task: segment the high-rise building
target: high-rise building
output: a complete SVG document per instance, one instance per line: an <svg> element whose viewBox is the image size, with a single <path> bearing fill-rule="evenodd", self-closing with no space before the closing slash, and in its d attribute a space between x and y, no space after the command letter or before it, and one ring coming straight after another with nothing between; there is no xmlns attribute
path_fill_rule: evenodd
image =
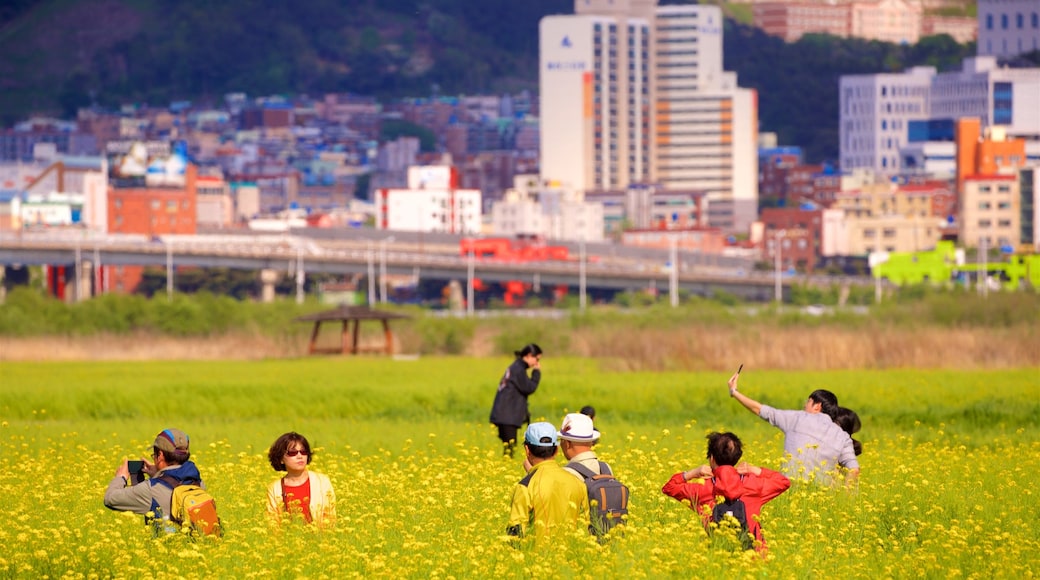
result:
<svg viewBox="0 0 1040 580"><path fill-rule="evenodd" d="M729 208L725 228L743 229L754 219L757 206L757 96L754 91L737 87L735 75L722 69L722 13L716 5L656 6L656 0L575 0L575 15L546 16L540 24L541 152L541 176L544 182L583 191L622 191L634 184L658 184L665 190L697 191Z"/></svg>

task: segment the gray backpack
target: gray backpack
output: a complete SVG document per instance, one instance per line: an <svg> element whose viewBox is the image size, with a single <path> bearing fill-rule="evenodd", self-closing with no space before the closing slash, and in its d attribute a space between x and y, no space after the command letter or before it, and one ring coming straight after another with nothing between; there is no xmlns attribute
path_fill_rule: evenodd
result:
<svg viewBox="0 0 1040 580"><path fill-rule="evenodd" d="M607 464L599 461L601 474L596 474L579 463L575 462L568 463L567 467L577 472L583 477L587 490L590 506L590 521L589 530L593 535L601 536L618 525L624 523L623 516L628 515L629 488L614 477L610 468Z"/></svg>

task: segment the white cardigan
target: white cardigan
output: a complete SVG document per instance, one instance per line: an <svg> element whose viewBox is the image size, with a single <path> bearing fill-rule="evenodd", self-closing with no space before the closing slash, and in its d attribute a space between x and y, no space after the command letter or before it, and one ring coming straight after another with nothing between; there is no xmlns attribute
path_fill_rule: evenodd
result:
<svg viewBox="0 0 1040 580"><path fill-rule="evenodd" d="M334 523L335 517L335 493L330 480L326 475L308 470L308 477L310 485L310 495L309 508L313 522L321 526ZM285 510L282 488L282 479L280 478L270 484L268 488L268 503L267 510L269 514L277 519Z"/></svg>

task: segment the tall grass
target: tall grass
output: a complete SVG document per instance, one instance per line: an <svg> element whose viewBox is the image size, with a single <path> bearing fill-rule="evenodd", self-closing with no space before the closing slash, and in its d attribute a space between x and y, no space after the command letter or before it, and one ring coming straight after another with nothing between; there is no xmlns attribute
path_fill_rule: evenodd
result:
<svg viewBox="0 0 1040 580"><path fill-rule="evenodd" d="M470 355L507 354L533 340L551 354L602 358L622 370L724 370L742 362L761 368L789 369L912 368L1009 368L1040 365L1040 295L1025 293L998 293L985 297L959 290L939 291L910 290L869 309L836 308L814 315L798 307L754 304L728 305L700 298L687 298L677 309L661 303L637 308L598 306L582 311L569 309L554 317L515 317L502 310L496 318L446 318L416 307L393 308L411 318L392 322L396 353ZM249 358L295 357L304 354L312 326L293 321L300 315L328 308L315 302L259 304L208 295L175 295L173 299L107 295L77 304L65 304L26 289L16 289L0 308L0 360L102 358L106 359ZM380 325L362 324L360 341L370 346L382 345L384 338ZM339 329L326 329L322 336L325 346L339 343Z"/></svg>

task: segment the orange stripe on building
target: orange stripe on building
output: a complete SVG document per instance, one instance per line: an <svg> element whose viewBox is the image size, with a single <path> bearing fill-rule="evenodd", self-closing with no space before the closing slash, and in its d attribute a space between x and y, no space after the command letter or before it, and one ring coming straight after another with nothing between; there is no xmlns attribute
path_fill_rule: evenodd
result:
<svg viewBox="0 0 1040 580"><path fill-rule="evenodd" d="M582 77L583 89L583 106L584 104L583 117L590 120L593 116L593 79L592 72L584 72Z"/></svg>

